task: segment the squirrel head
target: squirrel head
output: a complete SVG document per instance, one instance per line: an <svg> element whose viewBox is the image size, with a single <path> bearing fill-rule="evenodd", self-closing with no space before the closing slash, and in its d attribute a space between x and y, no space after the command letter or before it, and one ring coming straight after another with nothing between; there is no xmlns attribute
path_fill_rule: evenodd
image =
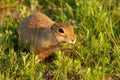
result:
<svg viewBox="0 0 120 80"><path fill-rule="evenodd" d="M70 25L62 23L54 23L51 27L51 29L55 35L59 43L62 42L66 42L70 44L74 44L76 41L76 36L75 36L73 27Z"/></svg>

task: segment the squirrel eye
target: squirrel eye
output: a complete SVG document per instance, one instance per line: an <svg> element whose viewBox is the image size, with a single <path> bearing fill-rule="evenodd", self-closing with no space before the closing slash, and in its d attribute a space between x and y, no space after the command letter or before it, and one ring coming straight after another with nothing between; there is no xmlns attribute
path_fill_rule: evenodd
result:
<svg viewBox="0 0 120 80"><path fill-rule="evenodd" d="M64 33L64 30L61 28L60 28L57 30L61 33Z"/></svg>

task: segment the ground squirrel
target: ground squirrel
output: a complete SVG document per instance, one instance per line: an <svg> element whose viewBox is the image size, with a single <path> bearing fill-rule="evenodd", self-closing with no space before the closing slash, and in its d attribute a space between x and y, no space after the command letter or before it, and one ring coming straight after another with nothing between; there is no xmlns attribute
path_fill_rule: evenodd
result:
<svg viewBox="0 0 120 80"><path fill-rule="evenodd" d="M45 59L57 50L61 49L59 44L63 42L66 42L70 44L74 44L76 41L76 37L74 33L74 30L72 26L64 23L58 23L53 21L48 17L42 13L35 13L27 17L25 17L25 18L21 23L18 29L19 36L21 40L21 42L28 46L30 50L34 52L37 56L38 55L39 60L42 61Z"/></svg>

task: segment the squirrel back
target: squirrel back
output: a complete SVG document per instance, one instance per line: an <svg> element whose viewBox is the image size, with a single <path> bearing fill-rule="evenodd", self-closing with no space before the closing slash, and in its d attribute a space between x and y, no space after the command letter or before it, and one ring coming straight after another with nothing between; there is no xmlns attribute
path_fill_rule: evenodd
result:
<svg viewBox="0 0 120 80"><path fill-rule="evenodd" d="M21 23L19 28L26 28L24 27L31 28L39 28L44 27L42 28L48 27L55 23L54 21L53 21L48 17L44 14L42 13L33 13L35 14L31 14L30 16L24 18L23 22Z"/></svg>

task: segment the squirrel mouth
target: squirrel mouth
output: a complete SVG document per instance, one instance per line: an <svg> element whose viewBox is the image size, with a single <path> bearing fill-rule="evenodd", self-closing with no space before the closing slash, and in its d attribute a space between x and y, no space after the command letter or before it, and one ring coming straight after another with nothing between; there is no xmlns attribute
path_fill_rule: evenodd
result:
<svg viewBox="0 0 120 80"><path fill-rule="evenodd" d="M72 41L68 43L72 45L75 44L76 40L74 41L72 43Z"/></svg>
<svg viewBox="0 0 120 80"><path fill-rule="evenodd" d="M73 45L74 44L76 43L76 38L74 38L74 39L69 41L68 43Z"/></svg>
<svg viewBox="0 0 120 80"><path fill-rule="evenodd" d="M76 39L72 41L70 39L69 43L68 41L61 42L64 44L74 45L76 43Z"/></svg>

